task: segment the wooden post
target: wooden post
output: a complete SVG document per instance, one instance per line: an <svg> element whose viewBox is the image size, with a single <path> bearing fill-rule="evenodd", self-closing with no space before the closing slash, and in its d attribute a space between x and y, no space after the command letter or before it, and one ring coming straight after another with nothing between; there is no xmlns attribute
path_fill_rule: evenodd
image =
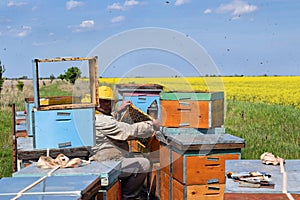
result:
<svg viewBox="0 0 300 200"><path fill-rule="evenodd" d="M38 64L39 60L37 59L34 60L33 73L33 82L34 86L33 84L34 90L34 103L37 110L41 109L40 108L40 103L39 98L40 100L39 89L39 73Z"/></svg>
<svg viewBox="0 0 300 200"><path fill-rule="evenodd" d="M98 105L98 64L97 57L92 58L94 59L89 59L89 68L90 86L91 100L94 105Z"/></svg>

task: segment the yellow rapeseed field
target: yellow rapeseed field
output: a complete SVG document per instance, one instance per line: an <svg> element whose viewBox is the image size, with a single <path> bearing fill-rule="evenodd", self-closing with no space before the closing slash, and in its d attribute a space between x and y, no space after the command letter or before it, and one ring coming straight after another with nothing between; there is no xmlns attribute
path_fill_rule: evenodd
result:
<svg viewBox="0 0 300 200"><path fill-rule="evenodd" d="M232 100L237 100L253 102L260 102L269 104L288 105L298 108L300 108L300 76L286 76L284 77L227 77L223 78L224 84L225 86L226 98Z"/></svg>
<svg viewBox="0 0 300 200"><path fill-rule="evenodd" d="M180 78L181 77L174 78L99 78L101 84L116 85L114 84L132 83L139 84L154 83L163 85L166 91L224 91L227 100L231 100L244 101L256 103L262 103L284 105L292 106L300 109L300 76L268 76L264 77L190 77Z"/></svg>

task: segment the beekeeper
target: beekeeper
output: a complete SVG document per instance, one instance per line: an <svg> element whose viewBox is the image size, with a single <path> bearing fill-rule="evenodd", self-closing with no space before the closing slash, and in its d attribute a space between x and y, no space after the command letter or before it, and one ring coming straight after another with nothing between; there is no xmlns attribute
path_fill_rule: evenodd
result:
<svg viewBox="0 0 300 200"><path fill-rule="evenodd" d="M159 129L159 124L158 120L148 121L131 124L124 123L117 120L118 116L131 102L129 101L123 101L121 105L112 113L112 109L116 103L112 89L106 86L102 86L98 88L99 100L99 105L96 109L96 118L95 122L96 136L96 144L92 149L93 155L93 159L97 161L110 160L117 160L121 161L121 174L119 177L121 181L122 189L122 200L133 199L138 199L142 187L150 168L150 163L148 159L142 157L134 158L129 157L129 147L127 141L139 137L150 137L155 131Z"/></svg>

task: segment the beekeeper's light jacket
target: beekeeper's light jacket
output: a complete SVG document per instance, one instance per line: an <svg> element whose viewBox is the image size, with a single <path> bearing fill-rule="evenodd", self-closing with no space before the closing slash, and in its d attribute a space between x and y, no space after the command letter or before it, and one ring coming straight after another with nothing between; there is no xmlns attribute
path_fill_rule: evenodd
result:
<svg viewBox="0 0 300 200"><path fill-rule="evenodd" d="M154 132L152 121L139 122L132 124L128 124L123 122L119 122L115 117L100 113L95 115L96 119L95 118L96 140L96 146L92 147L93 159L97 161L108 160L122 160L122 158L129 156L128 140L133 139L140 137L150 137Z"/></svg>

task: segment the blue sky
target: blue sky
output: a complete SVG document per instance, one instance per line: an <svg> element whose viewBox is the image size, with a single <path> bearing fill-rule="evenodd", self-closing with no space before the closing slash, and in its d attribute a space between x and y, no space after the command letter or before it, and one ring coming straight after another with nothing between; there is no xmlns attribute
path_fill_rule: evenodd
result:
<svg viewBox="0 0 300 200"><path fill-rule="evenodd" d="M43 0L0 0L0 58L6 69L4 76L9 78L25 76L32 77L32 60L36 58L75 57L82 57L93 55L93 50L107 39L131 30L140 29L147 27L155 27L173 31L186 36L188 40L192 40L201 46L214 63L220 75L300 75L300 11L300 0L216 0L212 1L190 0L88 0L61 0L57 1ZM188 76L198 75L193 70L192 64L180 56L158 49L143 49L122 55L108 66L102 66L103 54L99 55L99 68L109 69L101 76L123 76L128 73L132 76L173 76L177 74ZM44 67L40 72L41 76L48 77L52 74L57 76L65 71L69 66L81 66L81 63L55 63ZM102 49L102 52L114 52L116 47ZM159 34L146 39L153 40L160 37ZM118 43L120 48L127 43L125 41ZM174 42L184 46L180 41L175 39ZM192 49L188 53L194 53ZM135 37L145 37L141 35Z"/></svg>

